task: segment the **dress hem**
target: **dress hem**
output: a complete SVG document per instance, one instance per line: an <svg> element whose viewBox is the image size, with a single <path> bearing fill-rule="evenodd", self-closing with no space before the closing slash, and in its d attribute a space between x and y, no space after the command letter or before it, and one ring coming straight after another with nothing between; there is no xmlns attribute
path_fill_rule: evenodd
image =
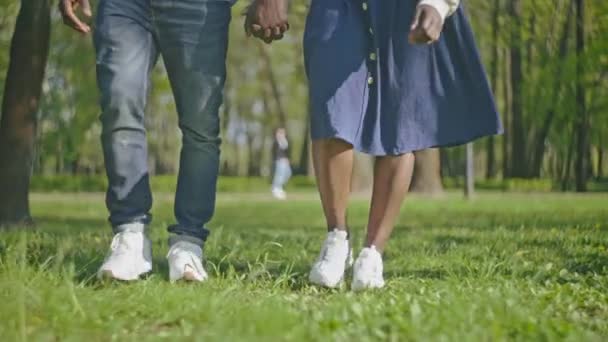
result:
<svg viewBox="0 0 608 342"><path fill-rule="evenodd" d="M433 143L423 144L416 146L401 148L397 148L392 151L375 151L361 146L357 144L351 139L337 133L332 133L316 135L312 137L312 141L326 139L339 139L351 145L356 151L376 157L387 156L396 156L419 151L431 148L453 147L463 145L484 137L500 135L504 133L502 129L499 129L491 133L486 132L482 133L481 132L472 134L470 138L458 139L441 143L437 142Z"/></svg>

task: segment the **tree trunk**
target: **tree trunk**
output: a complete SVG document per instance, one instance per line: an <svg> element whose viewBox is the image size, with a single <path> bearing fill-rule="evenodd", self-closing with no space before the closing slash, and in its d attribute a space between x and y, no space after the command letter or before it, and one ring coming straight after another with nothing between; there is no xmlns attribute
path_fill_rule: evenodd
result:
<svg viewBox="0 0 608 342"><path fill-rule="evenodd" d="M506 49L503 55L505 59L503 81L504 82L503 89L504 104L503 115L504 134L503 135L503 179L511 177L511 166L512 162L511 153L511 148L510 148L512 139L511 130L511 102L512 98L511 93L510 76L510 56L508 53L508 49Z"/></svg>
<svg viewBox="0 0 608 342"><path fill-rule="evenodd" d="M511 155L512 159L511 172L513 177L528 177L525 139L526 133L524 128L523 115L523 76L522 53L522 7L521 0L511 0L509 8L511 19L511 45L510 49L511 65L511 73L510 73L512 92L512 128Z"/></svg>
<svg viewBox="0 0 608 342"><path fill-rule="evenodd" d="M576 41L577 69L576 96L576 101L578 112L576 123L577 127L577 151L575 167L576 191L583 192L587 190L587 185L589 161L587 157L590 148L589 135L590 125L589 114L586 108L584 77L585 69L583 58L585 50L585 23L584 0L576 0Z"/></svg>
<svg viewBox="0 0 608 342"><path fill-rule="evenodd" d="M310 124L308 118L306 121L306 126L302 144L298 166L298 174L309 176L308 169L309 171L310 155L310 150L311 150L310 146L311 142L310 133Z"/></svg>
<svg viewBox="0 0 608 342"><path fill-rule="evenodd" d="M574 152L575 145L574 140L573 138L568 145L567 155L562 178L562 191L566 191L569 189L570 183L570 179L572 164L572 159ZM573 136L576 132L575 128L572 133L573 133Z"/></svg>
<svg viewBox="0 0 608 342"><path fill-rule="evenodd" d="M23 223L31 222L28 193L34 150L37 119L36 115L38 109L48 54L50 33L50 1L46 0L28 1L23 0L19 11L11 44L10 55L10 62L7 74L0 121L0 224Z"/></svg>
<svg viewBox="0 0 608 342"><path fill-rule="evenodd" d="M248 129L246 134L247 140L247 152L248 156L247 161L248 159L247 170L247 176L250 177L258 176L257 171L258 173L259 167L259 161L257 157L255 152L254 143L255 135Z"/></svg>
<svg viewBox="0 0 608 342"><path fill-rule="evenodd" d="M352 177L351 184L351 190L354 192L367 192L371 190L373 185L374 167L374 158L368 155L360 153L355 153L354 160L354 164Z"/></svg>
<svg viewBox="0 0 608 342"><path fill-rule="evenodd" d="M472 198L474 195L475 176L474 157L474 144L469 142L466 146L466 170L465 175L466 173L465 180L466 178L465 185L465 198Z"/></svg>
<svg viewBox="0 0 608 342"><path fill-rule="evenodd" d="M569 4L567 18L564 25L559 45L559 60L555 72L556 78L551 103L554 107L558 102L562 87L562 81L561 76L563 73L563 68L566 61L568 50L568 40L572 17L572 6ZM556 108L552 107L548 111L536 139L535 144L534 154L532 158L532 176L537 178L541 176L542 164L545 152L545 143L556 114Z"/></svg>
<svg viewBox="0 0 608 342"><path fill-rule="evenodd" d="M273 98L274 98L277 110L279 125L287 130L287 117L281 98L277 80L272 67L272 63L271 58L266 49L264 45L258 44L262 58L264 62L266 70L267 78L270 84Z"/></svg>
<svg viewBox="0 0 608 342"><path fill-rule="evenodd" d="M597 152L598 154L597 175L596 175L598 180L604 179L603 178L603 162L604 152L603 147L601 144L601 138L600 140L600 144L598 147Z"/></svg>
<svg viewBox="0 0 608 342"><path fill-rule="evenodd" d="M415 192L433 195L435 195L443 193L443 187L441 177L441 171L440 154L439 149L427 149L421 151L415 152L415 160L413 177L411 182L410 191Z"/></svg>
<svg viewBox="0 0 608 342"><path fill-rule="evenodd" d="M492 15L492 50L491 73L491 81L494 94L496 95L498 87L499 55L499 50L498 41L499 37L500 13L500 0L494 0ZM493 179L496 175L496 167L495 144L495 136L490 136L487 140L486 151L487 155L486 160L486 179Z"/></svg>

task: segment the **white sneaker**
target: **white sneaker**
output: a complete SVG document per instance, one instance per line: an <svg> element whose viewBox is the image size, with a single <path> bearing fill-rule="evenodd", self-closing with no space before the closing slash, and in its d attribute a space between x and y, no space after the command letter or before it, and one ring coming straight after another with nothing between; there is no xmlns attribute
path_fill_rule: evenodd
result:
<svg viewBox="0 0 608 342"><path fill-rule="evenodd" d="M283 189L279 188L272 188L272 194L275 198L280 200L284 200L287 198L287 194L286 193Z"/></svg>
<svg viewBox="0 0 608 342"><path fill-rule="evenodd" d="M344 275L346 268L352 265L352 253L346 231L336 229L328 234L317 260L312 267L309 276L309 280L314 284L330 288L334 288L340 285Z"/></svg>
<svg viewBox="0 0 608 342"><path fill-rule="evenodd" d="M383 277L383 263L381 254L376 250L375 246L371 246L371 247L363 249L356 260L353 271L352 291L357 291L374 288L382 288L385 283Z"/></svg>
<svg viewBox="0 0 608 342"><path fill-rule="evenodd" d="M170 281L173 282L181 280L197 282L203 282L209 277L202 264L202 259L203 255L202 248L196 244L185 241L179 241L172 245L168 253L167 258L169 266L169 273Z"/></svg>
<svg viewBox="0 0 608 342"><path fill-rule="evenodd" d="M98 277L101 279L105 278L126 281L138 280L143 275L152 271L152 255L151 242L145 235L145 228L144 224L136 223L125 225L125 230L115 235L112 241L110 252L98 272Z"/></svg>

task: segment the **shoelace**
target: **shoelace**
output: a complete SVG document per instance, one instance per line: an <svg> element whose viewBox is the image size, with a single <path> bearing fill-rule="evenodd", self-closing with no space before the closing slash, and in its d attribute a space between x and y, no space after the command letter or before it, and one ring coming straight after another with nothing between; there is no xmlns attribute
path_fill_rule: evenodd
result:
<svg viewBox="0 0 608 342"><path fill-rule="evenodd" d="M191 263L186 266L191 266L198 274L203 275L202 266L201 264L199 268L199 264L202 262L197 262L197 259L191 255L190 254L191 262Z"/></svg>
<svg viewBox="0 0 608 342"><path fill-rule="evenodd" d="M337 249L338 250L337 246L340 241L338 239L334 238L328 238L325 243L324 246L323 250L320 257L320 260L328 262L334 260L339 257L338 253Z"/></svg>
<svg viewBox="0 0 608 342"><path fill-rule="evenodd" d="M119 255L125 254L129 252L132 248L128 241L127 236L128 232L123 232L115 235L112 241L111 246L112 254Z"/></svg>
<svg viewBox="0 0 608 342"><path fill-rule="evenodd" d="M378 261L374 262L375 256L374 256L370 254L367 254L363 255L360 262L361 262L361 267L359 268L360 272L364 271L362 272L366 278L370 277L376 278L380 276L381 276L381 272L378 266L379 265ZM370 266L371 263L371 268Z"/></svg>
<svg viewBox="0 0 608 342"><path fill-rule="evenodd" d="M196 248L186 245L182 245L170 250L169 256L175 255L178 253L186 253L190 259L190 263L186 265L192 267L198 274L203 274L202 261L197 258L199 258Z"/></svg>

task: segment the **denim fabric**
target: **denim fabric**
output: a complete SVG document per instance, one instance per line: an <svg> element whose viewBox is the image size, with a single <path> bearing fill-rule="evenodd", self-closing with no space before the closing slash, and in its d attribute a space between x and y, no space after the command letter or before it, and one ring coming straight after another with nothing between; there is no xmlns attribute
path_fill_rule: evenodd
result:
<svg viewBox="0 0 608 342"><path fill-rule="evenodd" d="M132 222L150 223L152 200L148 177L146 132L144 121L146 99L150 86L150 72L160 55L163 59L173 91L179 118L179 127L183 133L175 208L176 224L169 228L170 232L204 241L208 234L205 225L214 213L220 149L218 110L222 102L225 77L225 66L231 1L223 0L101 0L98 7L94 40L96 51L97 77L101 98L102 145L109 184L106 199L111 224L115 227Z"/></svg>
<svg viewBox="0 0 608 342"><path fill-rule="evenodd" d="M292 170L288 159L283 158L275 161L274 164L275 164L274 175L272 184L273 188L282 189L288 181L292 174Z"/></svg>

